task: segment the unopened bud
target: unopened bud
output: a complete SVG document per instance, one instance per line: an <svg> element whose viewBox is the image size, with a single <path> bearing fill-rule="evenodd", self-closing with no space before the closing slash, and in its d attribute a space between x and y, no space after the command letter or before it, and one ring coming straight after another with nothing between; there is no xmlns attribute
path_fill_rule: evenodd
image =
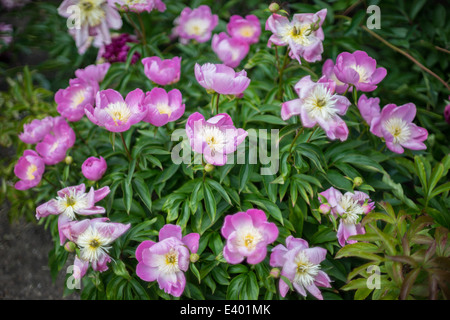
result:
<svg viewBox="0 0 450 320"><path fill-rule="evenodd" d="M70 156L66 156L64 161L66 161L64 162L68 165L72 164L73 160L74 159Z"/></svg>
<svg viewBox="0 0 450 320"><path fill-rule="evenodd" d="M273 268L270 272L270 276L276 279L280 277L280 270L277 268Z"/></svg>
<svg viewBox="0 0 450 320"><path fill-rule="evenodd" d="M280 9L280 8L279 4L274 2L275 3L271 3L269 6L269 11L272 11L270 12L275 13L279 11Z"/></svg>
<svg viewBox="0 0 450 320"><path fill-rule="evenodd" d="M198 261L199 259L199 255L195 253L194 253L190 255L190 262L194 263Z"/></svg>
<svg viewBox="0 0 450 320"><path fill-rule="evenodd" d="M322 214L327 214L329 213L331 209L330 205L326 204L321 204L319 208L319 212Z"/></svg>
<svg viewBox="0 0 450 320"><path fill-rule="evenodd" d="M209 172L213 171L215 167L213 166L215 165L207 164L204 166L204 170L207 172Z"/></svg>
<svg viewBox="0 0 450 320"><path fill-rule="evenodd" d="M64 247L66 251L71 253L75 251L76 248L76 244L74 242L70 241L68 242L64 245Z"/></svg>
<svg viewBox="0 0 450 320"><path fill-rule="evenodd" d="M357 186L358 187L362 185L363 183L363 179L361 177L358 177L354 178L353 182L354 186Z"/></svg>

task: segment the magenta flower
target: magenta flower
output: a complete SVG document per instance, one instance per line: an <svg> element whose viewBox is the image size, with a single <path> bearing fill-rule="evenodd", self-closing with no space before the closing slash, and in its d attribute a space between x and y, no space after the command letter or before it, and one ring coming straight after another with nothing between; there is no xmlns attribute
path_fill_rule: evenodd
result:
<svg viewBox="0 0 450 320"><path fill-rule="evenodd" d="M148 109L147 114L143 121L147 122L159 127L164 125L170 122L178 120L184 113L185 109L185 104L182 103L182 97L181 93L178 89L174 89L168 92L161 88L153 88L149 93L148 91L143 103L143 105Z"/></svg>
<svg viewBox="0 0 450 320"><path fill-rule="evenodd" d="M101 63L103 64L94 65L90 65L83 69L79 69L75 71L75 76L80 79L87 81L92 81L97 83L101 83L102 82L110 67L110 63Z"/></svg>
<svg viewBox="0 0 450 320"><path fill-rule="evenodd" d="M87 158L83 163L81 169L83 174L85 178L92 181L96 181L100 180L106 171L107 169L107 164L104 158L100 156L100 158L92 157Z"/></svg>
<svg viewBox="0 0 450 320"><path fill-rule="evenodd" d="M428 138L428 133L426 129L418 126L411 122L414 120L416 113L416 106L412 103L408 103L398 107L394 104L389 104L384 107L378 117L374 117L371 123L370 131L374 134L385 139L388 149L396 153L403 153L405 148L413 150L422 150L426 149L426 145L422 142Z"/></svg>
<svg viewBox="0 0 450 320"><path fill-rule="evenodd" d="M319 199L321 203L327 203L331 208L331 214L340 221L337 233L338 241L341 246L345 246L345 242L350 244L358 242L355 240L347 239L351 236L366 233L360 222L362 215L371 212L375 206L375 205L366 193L358 191L354 191L354 193L346 192L343 196L340 191L332 187L331 187L325 191L320 193L321 197ZM325 198L326 202L322 199Z"/></svg>
<svg viewBox="0 0 450 320"><path fill-rule="evenodd" d="M130 49L129 43L138 43L137 37L124 33L122 34L114 35L111 39L111 43L102 45L98 50L97 60L105 60L110 63L123 62L127 62L128 53ZM131 59L130 63L135 64L140 58L140 52L135 51Z"/></svg>
<svg viewBox="0 0 450 320"><path fill-rule="evenodd" d="M46 135L52 131L53 127L53 118L49 116L41 120L37 119L32 120L30 124L24 124L24 132L19 134L19 139L28 144L34 144L40 142Z"/></svg>
<svg viewBox="0 0 450 320"><path fill-rule="evenodd" d="M339 139L344 142L348 136L348 129L346 123L338 115L344 115L351 103L346 97L335 94L335 82L331 80L327 80L324 75L315 83L312 81L310 75L304 77L295 85L295 89L300 98L282 103L281 115L282 119L286 120L295 115L300 115L303 126L309 128L314 127L317 123L325 132L330 140Z"/></svg>
<svg viewBox="0 0 450 320"><path fill-rule="evenodd" d="M230 37L224 32L214 35L212 41L212 48L222 62L227 66L233 68L237 67L240 63L246 56L249 50L249 44L237 38Z"/></svg>
<svg viewBox="0 0 450 320"><path fill-rule="evenodd" d="M381 67L377 68L377 64L376 60L368 56L367 52L361 51L356 51L353 53L344 52L339 54L336 60L336 64L334 67L334 72L337 78L343 83L355 86L357 90L364 92L369 92L373 91L377 88L377 84L383 80L387 73L386 69Z"/></svg>
<svg viewBox="0 0 450 320"><path fill-rule="evenodd" d="M61 117L57 117L53 119L53 128L51 133L46 134L43 140L36 145L36 150L43 159L46 165L53 165L63 161L66 156L67 150L71 148L74 144L76 138L75 133L68 123Z"/></svg>
<svg viewBox="0 0 450 320"><path fill-rule="evenodd" d="M332 80L336 83L336 93L341 94L345 93L348 89L348 92L352 92L353 88L354 87L349 87L349 85L342 82L338 79L337 78L334 72L334 64L332 59L327 59L324 64L322 68L322 73L327 79Z"/></svg>
<svg viewBox="0 0 450 320"><path fill-rule="evenodd" d="M318 286L321 287L331 288L330 279L327 274L320 269L320 263L325 260L327 251L319 247L310 248L307 242L300 238L295 238L289 235L286 239L286 247L280 244L273 248L269 263L273 267L282 267L281 275L289 279L297 292L303 296L307 295L306 290L319 300L324 300ZM285 297L290 288L284 280L280 279L279 284L280 296Z"/></svg>
<svg viewBox="0 0 450 320"><path fill-rule="evenodd" d="M75 256L74 269L73 277L78 280L84 276L90 264L95 271L103 272L108 269L107 263L111 261L111 257L108 255L108 251L114 241L122 235L130 228L130 224L125 224L108 222L109 218L97 218L93 219L86 219L79 221L72 221L66 224L62 230L66 238L76 244L80 251L79 256Z"/></svg>
<svg viewBox="0 0 450 320"><path fill-rule="evenodd" d="M237 39L246 43L251 44L257 43L259 41L259 37L261 33L261 27L259 19L254 15L248 15L244 18L238 15L234 15L230 17L230 21L227 25L227 31L231 38Z"/></svg>
<svg viewBox="0 0 450 320"><path fill-rule="evenodd" d="M57 192L57 198L49 201L37 207L36 212L36 217L38 220L49 215L59 215L58 222L58 227L61 245L63 245L66 239L64 232L62 230L68 222L76 220L77 215L88 215L101 214L105 213L105 209L103 207L95 206L95 203L106 197L110 191L109 187L104 187L95 191L91 186L90 192L86 193L86 189L84 184L79 184L81 185L67 187Z"/></svg>
<svg viewBox="0 0 450 320"><path fill-rule="evenodd" d="M201 66L198 64L195 65L195 76L200 85L206 89L210 93L216 92L220 94L229 95L239 95L243 93L250 83L250 81L245 70L236 73L232 68L222 64L215 64L207 63Z"/></svg>
<svg viewBox="0 0 450 320"><path fill-rule="evenodd" d="M192 148L195 152L202 154L207 162L212 165L221 166L227 163L227 154L235 152L237 150L237 146L242 143L248 134L245 130L235 127L231 118L228 114L223 113L215 116L205 121L205 117L197 112L189 116L186 125L186 132Z"/></svg>
<svg viewBox="0 0 450 320"><path fill-rule="evenodd" d="M367 98L365 94L364 94L359 98L357 106L359 110L361 115L368 125L370 126L372 125L372 121L380 117L381 112L380 109L380 99L375 97L376 98Z"/></svg>
<svg viewBox="0 0 450 320"><path fill-rule="evenodd" d="M161 290L176 297L180 297L184 290L186 283L184 272L188 271L190 259L190 253L196 253L198 249L200 235L197 233L190 233L183 237L181 227L167 223L159 232L159 243L149 240L144 241L137 247L135 255L138 262L136 269L136 273L142 280L150 282L157 281Z"/></svg>
<svg viewBox="0 0 450 320"><path fill-rule="evenodd" d="M297 59L300 64L302 58L309 62L316 62L322 59L321 55L323 51L322 41L324 40L324 34L321 27L327 15L327 9L323 9L316 13L295 14L290 22L288 18L275 13L267 19L265 29L269 30L273 33L268 42L269 47L273 44L280 46L284 46L288 45L290 49L290 57Z"/></svg>
<svg viewBox="0 0 450 320"><path fill-rule="evenodd" d="M129 10L131 11L140 13L145 11L149 13L154 10L159 10L157 11L164 12L166 9L166 5L160 0L113 0L113 1L121 6L120 9L124 11L128 11Z"/></svg>
<svg viewBox="0 0 450 320"><path fill-rule="evenodd" d="M173 35L180 37L180 42L186 44L189 40L194 39L200 43L208 41L211 37L212 31L218 24L218 16L212 14L209 6L205 5L202 5L195 9L187 8L189 7L184 8L180 15L174 21L175 27L173 30Z"/></svg>
<svg viewBox="0 0 450 320"><path fill-rule="evenodd" d="M144 66L144 73L149 79L157 84L162 86L176 83L180 80L181 66L181 57L175 57L171 59L167 59L163 60L156 56L152 57L148 57L141 60Z"/></svg>
<svg viewBox="0 0 450 320"><path fill-rule="evenodd" d="M13 30L12 25L1 22L0 23L0 49L4 48L3 47L3 45L9 46L13 39L12 34L13 34Z"/></svg>
<svg viewBox="0 0 450 320"><path fill-rule="evenodd" d="M120 93L112 89L107 89L97 93L96 102L96 107L94 108L90 105L86 106L85 111L88 118L95 124L104 127L109 131L114 132L123 132L128 130L133 125L141 121L147 115L147 110L143 104L144 94L141 89L136 89L130 92L124 100Z"/></svg>
<svg viewBox="0 0 450 320"><path fill-rule="evenodd" d="M23 156L19 158L17 163L14 168L14 173L20 180L14 184L15 189L20 190L26 190L34 187L38 185L42 178L42 176L45 170L45 165L43 159L34 151L29 149L24 151Z"/></svg>
<svg viewBox="0 0 450 320"><path fill-rule="evenodd" d="M226 216L221 231L222 234L227 240L223 250L223 255L226 261L231 264L237 264L242 262L246 257L248 264L257 264L263 261L267 253L267 245L271 244L277 239L279 232L275 224L268 222L264 211L256 209L250 209L245 212L239 212L233 215Z"/></svg>
<svg viewBox="0 0 450 320"><path fill-rule="evenodd" d="M55 97L55 101L57 104L57 111L69 121L73 122L80 121L85 114L84 109L88 104L93 104L95 100L95 96L99 89L98 83L93 81L86 81L79 78L70 79L69 86L65 89L61 89L56 92Z"/></svg>
<svg viewBox="0 0 450 320"><path fill-rule="evenodd" d="M74 37L79 54L84 54L93 42L95 47L100 47L101 45L111 43L111 38L109 29L120 29L122 25L122 20L114 4L107 0L64 0L58 9L58 13L65 18L69 18L74 12L68 8L72 6L77 6L80 10L80 23L79 28L75 27L69 29L69 33Z"/></svg>
<svg viewBox="0 0 450 320"><path fill-rule="evenodd" d="M444 112L444 117L446 121L446 122L450 124L450 104L449 104L445 107ZM449 95L449 99L450 101L450 97Z"/></svg>

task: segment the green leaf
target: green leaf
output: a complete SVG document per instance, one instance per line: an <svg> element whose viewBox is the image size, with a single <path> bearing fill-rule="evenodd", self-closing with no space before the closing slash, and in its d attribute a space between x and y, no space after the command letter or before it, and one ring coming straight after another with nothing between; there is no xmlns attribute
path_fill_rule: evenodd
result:
<svg viewBox="0 0 450 320"><path fill-rule="evenodd" d="M429 194L428 193L427 177L425 167L422 157L418 156L415 156L414 159L415 166L416 172L420 180L425 194Z"/></svg>
<svg viewBox="0 0 450 320"><path fill-rule="evenodd" d="M231 200L226 191L217 181L207 178L206 181L207 183L221 195L221 197L231 205L233 205L232 204Z"/></svg>
<svg viewBox="0 0 450 320"><path fill-rule="evenodd" d="M152 203L151 194L147 185L144 180L140 177L136 177L133 179L133 183L135 187L135 189L140 198L147 208L151 211L152 209Z"/></svg>
<svg viewBox="0 0 450 320"><path fill-rule="evenodd" d="M124 193L124 203L126 212L129 214L130 212L132 202L133 194L133 190L131 184L128 184L125 180L123 181L122 182L122 189Z"/></svg>
<svg viewBox="0 0 450 320"><path fill-rule="evenodd" d="M207 213L211 221L215 220L217 205L216 207L216 201L213 193L211 189L207 183L203 183L203 191L204 195L205 207Z"/></svg>

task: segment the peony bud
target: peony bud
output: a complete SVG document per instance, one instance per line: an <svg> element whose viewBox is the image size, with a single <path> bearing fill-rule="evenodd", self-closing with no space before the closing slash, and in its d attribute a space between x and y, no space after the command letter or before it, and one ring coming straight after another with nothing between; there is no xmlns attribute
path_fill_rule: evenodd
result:
<svg viewBox="0 0 450 320"><path fill-rule="evenodd" d="M322 214L327 214L329 213L331 209L330 205L326 204L321 204L319 208L319 212Z"/></svg>
<svg viewBox="0 0 450 320"><path fill-rule="evenodd" d="M66 161L64 162L68 165L72 164L73 160L74 159L70 156L66 156L64 161Z"/></svg>
<svg viewBox="0 0 450 320"><path fill-rule="evenodd" d="M212 172L214 169L215 168L214 165L212 165L208 163L208 165L207 163L204 167L204 170L207 172Z"/></svg>
<svg viewBox="0 0 450 320"><path fill-rule="evenodd" d="M76 244L74 242L68 241L64 246L64 247L66 251L71 253L75 251L76 247Z"/></svg>
<svg viewBox="0 0 450 320"><path fill-rule="evenodd" d="M272 11L270 12L275 13L279 11L280 9L280 7L278 3L273 2L273 4L272 2L269 6L269 11Z"/></svg>
<svg viewBox="0 0 450 320"><path fill-rule="evenodd" d="M364 180L360 177L355 177L353 181L354 186L358 187L362 185L363 181Z"/></svg>
<svg viewBox="0 0 450 320"><path fill-rule="evenodd" d="M100 156L100 158L92 157L87 158L82 165L82 172L84 176L88 179L93 181L97 181L100 180L106 171L107 167L107 164L104 158Z"/></svg>
<svg viewBox="0 0 450 320"><path fill-rule="evenodd" d="M279 278L280 274L280 270L277 268L273 268L272 270L271 268L270 275L271 277L276 279Z"/></svg>
<svg viewBox="0 0 450 320"><path fill-rule="evenodd" d="M190 255L190 262L194 263L198 261L199 259L199 255L195 253L194 253Z"/></svg>

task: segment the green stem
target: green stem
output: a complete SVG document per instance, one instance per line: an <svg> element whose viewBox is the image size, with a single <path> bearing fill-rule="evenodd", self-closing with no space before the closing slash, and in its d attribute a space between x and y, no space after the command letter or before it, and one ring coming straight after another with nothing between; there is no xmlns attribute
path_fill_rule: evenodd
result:
<svg viewBox="0 0 450 320"><path fill-rule="evenodd" d="M216 108L216 114L219 114L219 105L220 95L221 94L217 93Z"/></svg>
<svg viewBox="0 0 450 320"><path fill-rule="evenodd" d="M289 157L288 155L287 162L289 163L291 159L292 155L293 148L295 144L296 141L300 135L304 130L304 127L303 127L299 130L297 130L297 133L290 146L289 153Z"/></svg>
<svg viewBox="0 0 450 320"><path fill-rule="evenodd" d="M139 23L141 28L142 36L141 38L143 43L144 49L144 55L147 56L146 54L147 48L147 43L146 36L145 27L143 23L143 21L141 17L140 13L138 13L138 17Z"/></svg>
<svg viewBox="0 0 450 320"><path fill-rule="evenodd" d="M285 56L284 58L282 67L280 68L279 75L278 94L278 99L281 100L284 93L283 86L282 87L283 81L283 74L288 64L289 52L289 47L288 49L287 47Z"/></svg>
<svg viewBox="0 0 450 320"><path fill-rule="evenodd" d="M126 144L123 134L123 132L120 132L120 136L125 150L129 160L132 161L132 157Z"/></svg>
<svg viewBox="0 0 450 320"><path fill-rule="evenodd" d="M314 130L312 131L309 137L306 142L307 143L309 143L313 135L317 129L319 127L315 126Z"/></svg>
<svg viewBox="0 0 450 320"><path fill-rule="evenodd" d="M355 86L353 86L353 98L355 106L357 106L358 102L358 96L357 91Z"/></svg>

